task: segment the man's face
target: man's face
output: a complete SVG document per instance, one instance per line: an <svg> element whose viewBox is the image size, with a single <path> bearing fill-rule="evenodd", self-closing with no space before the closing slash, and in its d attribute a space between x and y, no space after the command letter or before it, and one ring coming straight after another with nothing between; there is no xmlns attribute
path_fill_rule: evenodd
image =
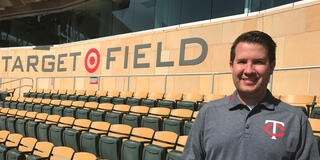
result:
<svg viewBox="0 0 320 160"><path fill-rule="evenodd" d="M234 83L236 88L239 93L243 93L252 95L256 95L263 94L266 90L269 79L272 73L275 66L275 63L270 64L267 53L267 51L262 45L255 43L239 42L235 49L235 57L233 62L230 62L230 67L232 74Z"/></svg>

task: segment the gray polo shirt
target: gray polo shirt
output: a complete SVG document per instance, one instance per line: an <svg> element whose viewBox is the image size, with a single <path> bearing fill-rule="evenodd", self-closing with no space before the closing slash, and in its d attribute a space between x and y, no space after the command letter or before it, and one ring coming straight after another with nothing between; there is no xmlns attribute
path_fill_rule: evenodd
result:
<svg viewBox="0 0 320 160"><path fill-rule="evenodd" d="M183 160L289 160L293 159L302 160L320 160L318 148L317 144L313 135L312 130L307 118L304 113L296 108L289 105L274 98L269 90L262 101L250 111L247 106L241 103L235 92L231 96L215 101L209 102L201 109L191 130L183 154Z"/></svg>

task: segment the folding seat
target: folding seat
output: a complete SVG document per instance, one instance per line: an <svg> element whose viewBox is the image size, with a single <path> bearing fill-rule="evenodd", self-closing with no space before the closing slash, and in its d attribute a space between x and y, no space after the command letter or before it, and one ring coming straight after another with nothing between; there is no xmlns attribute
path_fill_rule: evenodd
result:
<svg viewBox="0 0 320 160"><path fill-rule="evenodd" d="M30 97L30 95L36 93L37 89L33 88L31 89L27 92L23 94L23 97L27 97L25 98ZM33 96L33 98L34 98L34 97Z"/></svg>
<svg viewBox="0 0 320 160"><path fill-rule="evenodd" d="M186 143L188 136L179 136L177 143L174 150L173 150L169 152L168 153L166 157L166 160L182 160L182 153L184 149L184 147Z"/></svg>
<svg viewBox="0 0 320 160"><path fill-rule="evenodd" d="M96 96L92 96L88 97L88 102L99 102L101 97L107 97L107 93L109 93L105 90L98 90L95 95ZM103 103L105 102L101 102L99 103ZM109 103L111 103L110 101Z"/></svg>
<svg viewBox="0 0 320 160"><path fill-rule="evenodd" d="M189 94L184 94L183 96L183 100L178 102L177 104L177 108L179 109L183 109L198 110L198 105L202 100L203 102L203 96L202 94L194 93L187 93Z"/></svg>
<svg viewBox="0 0 320 160"><path fill-rule="evenodd" d="M84 132L88 131L91 124L91 121L87 119L76 119L71 129L64 130L63 133L63 142L64 146L67 146L73 148L76 152L80 151L80 134Z"/></svg>
<svg viewBox="0 0 320 160"><path fill-rule="evenodd" d="M0 130L0 144L4 144L6 142L7 138L10 133L8 130Z"/></svg>
<svg viewBox="0 0 320 160"><path fill-rule="evenodd" d="M60 89L59 88L58 93L52 93L51 98L51 99L56 100L60 99L61 101L60 96L63 95L67 94L67 90L65 89Z"/></svg>
<svg viewBox="0 0 320 160"><path fill-rule="evenodd" d="M63 112L63 116L66 117L75 117L75 116L77 109L83 108L83 107L85 103L84 101L73 101L71 107L65 107Z"/></svg>
<svg viewBox="0 0 320 160"><path fill-rule="evenodd" d="M309 118L309 120L311 127L313 131L313 134L317 136L320 136L320 119Z"/></svg>
<svg viewBox="0 0 320 160"><path fill-rule="evenodd" d="M72 89L68 89L66 94L60 95L60 99L63 100L70 100L69 97L76 94L76 90Z"/></svg>
<svg viewBox="0 0 320 160"><path fill-rule="evenodd" d="M26 110L19 110L17 111L15 116L11 116L7 118L6 122L6 126L7 130L8 130L12 133L15 133L16 132L15 127L15 123L17 120L25 117L27 112ZM10 115L10 110L9 113Z"/></svg>
<svg viewBox="0 0 320 160"><path fill-rule="evenodd" d="M13 133L8 135L7 139L4 144L0 144L0 159L5 160L6 160L6 155L8 150L10 149L17 148L23 136L21 134Z"/></svg>
<svg viewBox="0 0 320 160"><path fill-rule="evenodd" d="M78 97L80 96L84 96L86 91L87 90L76 90L76 93L73 95L69 95L68 100L77 101L78 101Z"/></svg>
<svg viewBox="0 0 320 160"><path fill-rule="evenodd" d="M141 104L141 105L151 107L156 107L157 105L157 103L158 101L163 99L163 93L157 92L151 92L148 94L148 98L146 99L142 99Z"/></svg>
<svg viewBox="0 0 320 160"><path fill-rule="evenodd" d="M114 98L116 98L120 96L120 91L114 90L113 91L109 91L106 97L104 96L100 96L99 101L99 103L112 103Z"/></svg>
<svg viewBox="0 0 320 160"><path fill-rule="evenodd" d="M42 106L42 112L45 113L50 114L48 115L52 114L52 109L55 107L59 107L61 103L61 100L52 100L51 99L50 104L43 103L45 104Z"/></svg>
<svg viewBox="0 0 320 160"><path fill-rule="evenodd" d="M178 137L178 136L176 133L168 131L156 131L151 144L144 147L142 156L142 160L165 160L168 150L173 149L176 144Z"/></svg>
<svg viewBox="0 0 320 160"><path fill-rule="evenodd" d="M199 112L200 111L194 111L192 115L192 119L188 121L185 123L183 131L183 135L188 135L192 127L193 123L197 116Z"/></svg>
<svg viewBox="0 0 320 160"><path fill-rule="evenodd" d="M14 109L16 109L17 108L18 100L19 97L12 97L11 100L9 107L9 108Z"/></svg>
<svg viewBox="0 0 320 160"><path fill-rule="evenodd" d="M2 110L1 108L0 115L1 115L0 118L0 130L7 130L7 124L6 122L9 117L15 117L16 114L18 110L16 109L3 108Z"/></svg>
<svg viewBox="0 0 320 160"><path fill-rule="evenodd" d="M25 104L25 99L27 98L24 97L20 97L18 98L17 109L20 110L24 110L25 106L26 102Z"/></svg>
<svg viewBox="0 0 320 160"><path fill-rule="evenodd" d="M49 141L53 143L56 146L61 146L63 145L62 134L65 128L71 128L75 120L75 118L71 117L61 117L57 126L51 126L49 129Z"/></svg>
<svg viewBox="0 0 320 160"><path fill-rule="evenodd" d="M41 123L40 122L37 126L37 139L40 141L49 141L49 129L52 125L53 126L57 125L61 117L58 115L48 115L48 116L45 122Z"/></svg>
<svg viewBox="0 0 320 160"><path fill-rule="evenodd" d="M49 94L51 91L51 89L44 89L42 93L37 93L36 99L37 98L44 98L45 93L46 94Z"/></svg>
<svg viewBox="0 0 320 160"><path fill-rule="evenodd" d="M139 127L141 126L141 122L142 116L147 116L148 113L150 108L146 106L131 106L129 113L124 115L122 118L122 124L126 124L131 126L134 127Z"/></svg>
<svg viewBox="0 0 320 160"><path fill-rule="evenodd" d="M184 125L186 121L191 119L192 117L193 111L188 109L172 109L170 113L169 118L164 120L163 125L163 130L167 131L171 131L177 133L178 135L182 135L183 133L183 131Z"/></svg>
<svg viewBox="0 0 320 160"><path fill-rule="evenodd" d="M30 120L26 122L25 131L26 129L26 134L28 137L32 137L37 138L37 127L39 123L43 123L47 119L48 115L47 113L38 113L35 118L34 120Z"/></svg>
<svg viewBox="0 0 320 160"><path fill-rule="evenodd" d="M153 107L155 108L150 108L148 115L148 116L143 117L141 123L141 127L146 127L151 128L156 131L158 131L162 130L163 119L168 117L170 113L170 109L169 108L161 107Z"/></svg>
<svg viewBox="0 0 320 160"><path fill-rule="evenodd" d="M142 91L138 92L134 92L134 96L132 98L128 98L126 104L130 105L131 106L136 106L140 105L142 100L147 98L148 94L148 92Z"/></svg>
<svg viewBox="0 0 320 160"><path fill-rule="evenodd" d="M37 139L30 137L23 137L21 140L19 145L18 148L9 150L6 155L6 160L22 160L26 159L25 153L26 154L31 154L37 142Z"/></svg>
<svg viewBox="0 0 320 160"><path fill-rule="evenodd" d="M31 155L27 157L27 160L36 160L45 159L49 159L50 154L51 155L53 147L54 147L54 144L49 142L37 142L35 147Z"/></svg>
<svg viewBox="0 0 320 160"><path fill-rule="evenodd" d="M281 101L282 101L300 109L309 117L311 111L311 107L312 108L315 106L316 96L304 95L286 95L281 97Z"/></svg>
<svg viewBox="0 0 320 160"><path fill-rule="evenodd" d="M200 110L203 105L208 102L219 99L223 98L227 95L221 94L205 94L204 97L204 101L203 102L199 104L199 106L198 110Z"/></svg>
<svg viewBox="0 0 320 160"><path fill-rule="evenodd" d="M80 150L86 152L93 153L91 154L99 155L99 147L98 143L101 136L103 136L107 135L108 132L110 127L110 123L101 121L96 121L98 122L92 122L88 132L82 133L80 136Z"/></svg>
<svg viewBox="0 0 320 160"><path fill-rule="evenodd" d="M93 154L85 152L76 152L73 157L72 160L95 160L98 158Z"/></svg>
<svg viewBox="0 0 320 160"><path fill-rule="evenodd" d="M164 99L159 101L157 105L159 106L157 107L164 107L172 109L175 109L176 108L176 104L177 102L182 100L182 93L167 93L164 95Z"/></svg>
<svg viewBox="0 0 320 160"><path fill-rule="evenodd" d="M72 148L64 146L57 146L53 147L53 148L52 152L50 156L50 160L71 160L75 152Z"/></svg>
<svg viewBox="0 0 320 160"><path fill-rule="evenodd" d="M44 111L44 107L47 106L48 108L48 105L51 109L50 102L51 104L51 99L42 99L41 104L37 105L34 106L34 111L39 112L43 112L47 113L49 111L45 110ZM51 112L48 113L49 114Z"/></svg>
<svg viewBox="0 0 320 160"><path fill-rule="evenodd" d="M70 107L72 105L72 101L70 100L62 100L59 106L54 106L52 109L52 114L54 114L58 115L63 116L64 108Z"/></svg>
<svg viewBox="0 0 320 160"><path fill-rule="evenodd" d="M96 110L99 104L98 102L86 102L83 107L84 108L78 108L76 111L76 119L89 119L89 113L92 111Z"/></svg>
<svg viewBox="0 0 320 160"><path fill-rule="evenodd" d="M127 99L132 97L133 96L133 92L131 91L124 91L120 93L120 97L113 98L113 99L112 103L116 105L117 104L126 104Z"/></svg>
<svg viewBox="0 0 320 160"><path fill-rule="evenodd" d="M110 103L100 103L98 106L97 110L92 110L89 114L89 119L92 121L104 121L105 117L105 115L113 110L114 104Z"/></svg>
<svg viewBox="0 0 320 160"><path fill-rule="evenodd" d="M46 93L46 90L43 96L43 99L52 99L52 95L54 94L58 94L59 89L58 91L58 89L54 89L50 90L50 92Z"/></svg>
<svg viewBox="0 0 320 160"><path fill-rule="evenodd" d="M108 136L102 136L99 141L99 152L100 158L107 159L116 160L120 160L121 158L121 148L123 140L124 140L128 139L130 134L132 130L132 127L128 125L122 124L115 124L111 125L110 129L107 135Z"/></svg>
<svg viewBox="0 0 320 160"><path fill-rule="evenodd" d="M121 150L121 159L124 160L141 160L142 158L142 152L145 145L150 144L154 135L154 130L153 130L150 128L140 127L136 127L138 128L133 128L131 133L129 139L123 142Z"/></svg>
<svg viewBox="0 0 320 160"><path fill-rule="evenodd" d="M30 94L30 97L35 98L40 98L36 96L39 94L43 94L44 89L36 89L36 92Z"/></svg>
<svg viewBox="0 0 320 160"><path fill-rule="evenodd" d="M119 105L114 105L112 112L109 113L105 115L105 121L110 123L111 124L120 124L122 121L123 114L127 114L129 112L130 108L130 106L129 105L121 104L117 104Z"/></svg>
<svg viewBox="0 0 320 160"><path fill-rule="evenodd" d="M6 88L1 88L0 91L0 99L2 102L5 98L5 97L9 96L8 92L6 91L9 89ZM3 85L1 86L3 87ZM11 97L12 97L12 96L11 95Z"/></svg>
<svg viewBox="0 0 320 160"><path fill-rule="evenodd" d="M3 103L3 108L10 108L11 99L14 97L8 96L6 97L5 98L5 99Z"/></svg>
<svg viewBox="0 0 320 160"><path fill-rule="evenodd" d="M15 127L16 133L22 134L24 137L27 136L26 131L26 124L28 121L32 121L36 118L37 112L27 112L25 116L25 118L20 118L16 120Z"/></svg>
<svg viewBox="0 0 320 160"><path fill-rule="evenodd" d="M313 118L320 119L320 107L318 106L317 106L313 108L310 115L310 118Z"/></svg>
<svg viewBox="0 0 320 160"><path fill-rule="evenodd" d="M42 100L41 98L34 98L30 104L29 99L28 97L25 101L29 103L26 103L25 107L25 111L26 110L30 112L34 111L34 105L36 104L40 104Z"/></svg>
<svg viewBox="0 0 320 160"><path fill-rule="evenodd" d="M91 97L95 96L96 92L95 90L87 90L86 92L85 90L85 95L79 95L78 98L79 101L83 101L88 102L89 97ZM96 102L98 102L97 100Z"/></svg>

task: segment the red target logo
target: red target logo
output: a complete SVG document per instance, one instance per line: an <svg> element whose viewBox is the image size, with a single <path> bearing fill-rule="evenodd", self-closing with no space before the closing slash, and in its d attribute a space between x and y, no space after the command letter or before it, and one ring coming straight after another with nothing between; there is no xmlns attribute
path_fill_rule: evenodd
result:
<svg viewBox="0 0 320 160"><path fill-rule="evenodd" d="M96 71L99 66L100 62L100 55L97 49L93 48L91 48L87 53L85 57L85 61L84 62L86 70L90 73L92 73Z"/></svg>

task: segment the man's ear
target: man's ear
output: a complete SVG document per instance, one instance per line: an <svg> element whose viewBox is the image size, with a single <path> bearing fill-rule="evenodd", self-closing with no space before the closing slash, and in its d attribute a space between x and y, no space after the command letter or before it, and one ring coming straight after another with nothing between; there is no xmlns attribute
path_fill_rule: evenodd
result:
<svg viewBox="0 0 320 160"><path fill-rule="evenodd" d="M270 74L273 74L274 69L276 64L274 60L270 65L270 71L271 69Z"/></svg>

